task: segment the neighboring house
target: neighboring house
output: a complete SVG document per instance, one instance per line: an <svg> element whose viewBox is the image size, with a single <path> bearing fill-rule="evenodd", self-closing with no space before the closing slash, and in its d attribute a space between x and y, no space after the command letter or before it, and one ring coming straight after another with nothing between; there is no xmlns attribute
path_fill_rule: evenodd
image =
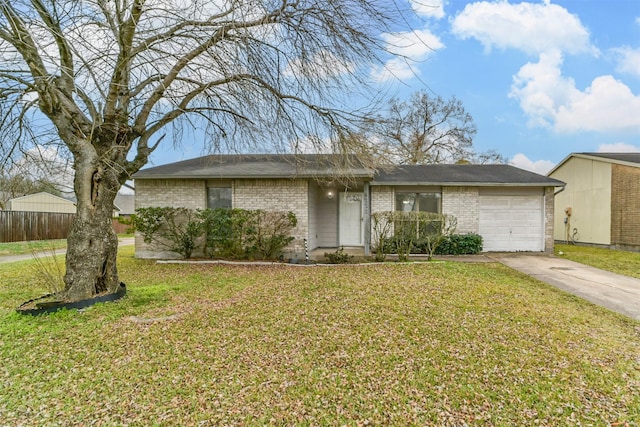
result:
<svg viewBox="0 0 640 427"><path fill-rule="evenodd" d="M76 213L76 206L74 202L45 192L41 192L11 199L7 203L6 210L15 211L43 212L62 213Z"/></svg>
<svg viewBox="0 0 640 427"><path fill-rule="evenodd" d="M121 217L128 218L135 213L135 209L134 202L135 195L131 194L122 194L118 193L115 198L114 203L114 217Z"/></svg>
<svg viewBox="0 0 640 427"><path fill-rule="evenodd" d="M136 184L135 207L170 206L197 209L222 207L229 208L259 209L294 212L298 220L293 243L289 247L292 254L304 254L305 239L309 250L344 246L361 247L369 254L372 233L371 212L413 209L455 215L458 223L457 233L478 233L484 237L484 251L553 251L553 198L555 189L564 185L561 181L506 165L447 165L395 166L385 171L375 171L360 166L337 169L330 164L327 155L213 155L141 170L134 177ZM162 257L170 254L156 252L136 236L136 257Z"/></svg>
<svg viewBox="0 0 640 427"><path fill-rule="evenodd" d="M566 182L565 190L557 193L555 200L555 239L560 242L573 239L577 242L603 246L640 250L640 153L572 153L549 172L547 176Z"/></svg>

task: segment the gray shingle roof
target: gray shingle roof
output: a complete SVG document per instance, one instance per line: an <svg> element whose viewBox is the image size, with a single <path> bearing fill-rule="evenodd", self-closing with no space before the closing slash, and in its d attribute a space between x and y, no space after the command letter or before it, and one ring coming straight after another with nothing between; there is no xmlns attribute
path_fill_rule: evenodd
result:
<svg viewBox="0 0 640 427"><path fill-rule="evenodd" d="M370 178L374 175L372 170L364 167L354 156L350 158L351 166L340 167L339 157L328 155L300 155L252 154L250 155L211 155L141 170L132 177L136 179L196 178L329 178L340 175L348 175L352 177Z"/></svg>
<svg viewBox="0 0 640 427"><path fill-rule="evenodd" d="M564 186L564 182L508 165L465 165L435 164L433 165L414 165L398 166L388 171L380 171L373 180L372 185L458 185L491 186Z"/></svg>
<svg viewBox="0 0 640 427"><path fill-rule="evenodd" d="M135 213L134 200L135 195L131 194L122 194L118 193L115 198L114 205L118 208L121 215L129 215Z"/></svg>
<svg viewBox="0 0 640 427"><path fill-rule="evenodd" d="M362 166L355 158L351 159L355 167L337 169L330 155L282 155L260 154L258 155L211 155L141 170L134 175L134 179L204 179L221 178L225 179L242 178L330 178L347 174L351 177L373 179L371 185L463 185L486 186L564 186L564 182L508 165L454 165L448 164L395 166L376 172Z"/></svg>

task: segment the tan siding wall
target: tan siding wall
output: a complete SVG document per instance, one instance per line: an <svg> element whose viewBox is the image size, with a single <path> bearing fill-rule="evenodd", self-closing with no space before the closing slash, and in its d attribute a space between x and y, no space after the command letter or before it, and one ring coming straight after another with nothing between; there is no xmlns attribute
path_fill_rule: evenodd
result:
<svg viewBox="0 0 640 427"><path fill-rule="evenodd" d="M316 231L318 239L316 244L320 247L332 248L338 246L338 191L334 189L330 189L333 191L333 198L329 200L326 196L328 189L322 189L318 191L317 198L317 208L316 213L318 226Z"/></svg>
<svg viewBox="0 0 640 427"><path fill-rule="evenodd" d="M570 221L570 234L575 227L580 235L578 242L609 245L611 241L611 164L609 163L579 158L572 158L549 176L567 183L565 190L559 193L555 198L555 219L554 224L555 240L566 240L566 229L564 221L566 207L572 207L572 214Z"/></svg>
<svg viewBox="0 0 640 427"><path fill-rule="evenodd" d="M317 212L317 199L319 191L317 184L314 182L310 182L309 185L308 203L309 201L308 210L308 227L309 231L308 236L308 240L309 250L316 248L318 245L317 240L318 242L318 220L316 212Z"/></svg>
<svg viewBox="0 0 640 427"><path fill-rule="evenodd" d="M76 205L72 202L47 193L39 193L10 200L6 210L17 211L40 212L61 213L76 213Z"/></svg>
<svg viewBox="0 0 640 427"><path fill-rule="evenodd" d="M250 179L248 180L235 180L233 188L233 207L245 209L261 209L275 211L291 211L297 216L297 226L293 231L294 240L288 248L289 255L304 255L304 239L308 238L309 223L308 212L308 184L307 180L267 179L262 180Z"/></svg>
<svg viewBox="0 0 640 427"><path fill-rule="evenodd" d="M611 245L636 246L640 246L640 167L634 167L614 164L612 167L612 186L611 209Z"/></svg>
<svg viewBox="0 0 640 427"><path fill-rule="evenodd" d="M479 192L477 187L442 187L442 213L455 216L457 220L457 226L456 233L477 233L479 225Z"/></svg>

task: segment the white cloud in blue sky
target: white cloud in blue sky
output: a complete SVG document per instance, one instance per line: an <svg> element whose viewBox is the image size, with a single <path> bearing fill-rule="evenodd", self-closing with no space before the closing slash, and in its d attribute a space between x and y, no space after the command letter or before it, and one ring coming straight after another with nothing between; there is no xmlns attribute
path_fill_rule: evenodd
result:
<svg viewBox="0 0 640 427"><path fill-rule="evenodd" d="M489 53L494 47L502 49L517 49L532 54L537 54L553 51L560 51L574 54L585 53L598 54L598 49L591 45L588 31L577 17L558 5L546 3L527 3L511 4L505 1L495 2L482 1L466 5L463 11L456 16L452 24L452 30L454 34L463 39L474 38L480 41Z"/></svg>
<svg viewBox="0 0 640 427"><path fill-rule="evenodd" d="M624 77L640 78L640 43L632 35L611 31L621 25L620 19L624 12L603 4L601 10L590 8L588 3L567 0L549 1L518 1L410 0L411 6L422 18L422 29L383 35L388 49L402 55L373 70L371 78L380 83L402 81L405 93L419 89L425 83L430 90L439 73L443 76L440 85L446 87L471 110L479 130L476 140L479 149L495 149L510 158L512 164L543 174L571 151L597 151L599 146L625 147L629 150L640 149L640 94ZM640 20L631 14L629 21L637 30ZM475 65L494 62L483 70ZM479 42L481 47L480 58L476 52ZM608 43L600 46L598 41L605 39ZM442 95L434 83L434 93ZM589 64L577 69L576 64ZM514 102L520 112L513 110ZM543 159L533 161L529 157Z"/></svg>
<svg viewBox="0 0 640 427"><path fill-rule="evenodd" d="M617 65L616 70L621 73L625 73L640 78L640 48L634 48L626 46L612 49L612 51L617 57Z"/></svg>
<svg viewBox="0 0 640 427"><path fill-rule="evenodd" d="M374 69L372 73L372 79L378 82L383 82L395 79L402 81L408 80L420 74L417 64L426 60L428 56L445 47L441 40L428 29L426 29L403 32L384 34L382 39L386 42L388 50L398 56L386 62L384 65Z"/></svg>
<svg viewBox="0 0 640 427"><path fill-rule="evenodd" d="M371 79L382 91L402 99L419 90L426 90L446 98L456 96L473 117L478 129L474 144L479 151L494 149L508 158L514 165L544 174L571 152L602 151L640 151L640 5L637 0L600 1L596 0L498 0L494 1L444 0L406 0L419 17L409 28L401 28L381 36L388 49L400 55L371 70Z"/></svg>
<svg viewBox="0 0 640 427"><path fill-rule="evenodd" d="M640 147L624 143L614 143L612 144L601 144L598 148L598 152L608 153L617 152L640 152Z"/></svg>

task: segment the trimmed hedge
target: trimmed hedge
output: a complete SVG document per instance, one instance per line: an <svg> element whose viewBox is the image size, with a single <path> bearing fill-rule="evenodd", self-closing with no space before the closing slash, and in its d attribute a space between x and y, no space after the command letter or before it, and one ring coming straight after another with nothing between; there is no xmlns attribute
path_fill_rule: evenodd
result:
<svg viewBox="0 0 640 427"><path fill-rule="evenodd" d="M467 234L455 234L448 236L441 242L440 246L436 249L435 253L439 255L456 255L477 254L481 252L483 247L483 241L482 236L474 233L469 233Z"/></svg>

